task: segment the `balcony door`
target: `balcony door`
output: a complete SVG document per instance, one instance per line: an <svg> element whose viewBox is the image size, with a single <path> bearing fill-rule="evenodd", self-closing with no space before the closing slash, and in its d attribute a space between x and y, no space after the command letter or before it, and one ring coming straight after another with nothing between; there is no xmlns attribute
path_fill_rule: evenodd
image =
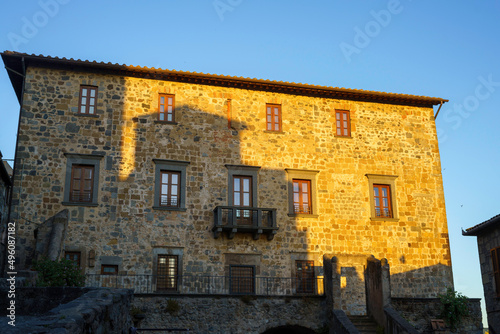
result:
<svg viewBox="0 0 500 334"><path fill-rule="evenodd" d="M234 206L241 207L252 207L252 176L233 176L233 200ZM252 214L251 210L236 210L236 217L237 225L252 225Z"/></svg>

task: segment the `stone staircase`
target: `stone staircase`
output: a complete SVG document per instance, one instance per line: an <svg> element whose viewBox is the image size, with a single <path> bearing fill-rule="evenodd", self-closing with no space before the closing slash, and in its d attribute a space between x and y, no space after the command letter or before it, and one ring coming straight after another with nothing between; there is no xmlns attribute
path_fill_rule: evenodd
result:
<svg viewBox="0 0 500 334"><path fill-rule="evenodd" d="M377 329L378 325L371 317L367 316L351 316L353 315L349 316L348 317L361 334L377 334Z"/></svg>

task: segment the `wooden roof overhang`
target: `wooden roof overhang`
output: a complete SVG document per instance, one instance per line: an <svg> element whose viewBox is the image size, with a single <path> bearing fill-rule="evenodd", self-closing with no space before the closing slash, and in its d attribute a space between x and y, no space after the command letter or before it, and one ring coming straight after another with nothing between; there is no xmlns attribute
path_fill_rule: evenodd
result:
<svg viewBox="0 0 500 334"><path fill-rule="evenodd" d="M435 105L440 105L449 101L445 99L422 96L381 92L314 85L229 76L170 70L116 64L92 61L86 61L38 55L32 55L10 51L4 51L1 55L19 101L21 101L22 90L25 70L30 66L83 72L98 73L122 76L205 85L244 89L307 96L356 101L371 102L432 108Z"/></svg>

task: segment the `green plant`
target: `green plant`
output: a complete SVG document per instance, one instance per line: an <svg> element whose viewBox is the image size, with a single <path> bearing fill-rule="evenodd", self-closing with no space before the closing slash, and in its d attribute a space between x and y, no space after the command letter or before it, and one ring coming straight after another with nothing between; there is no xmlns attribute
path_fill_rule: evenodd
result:
<svg viewBox="0 0 500 334"><path fill-rule="evenodd" d="M133 306L130 311L131 312L129 312L131 316L135 316L140 314L144 314L144 311L141 309L135 306Z"/></svg>
<svg viewBox="0 0 500 334"><path fill-rule="evenodd" d="M448 288L446 293L439 296L441 303L441 316L452 330L455 331L460 324L463 318L469 314L468 305L468 298L460 293L455 291L451 288Z"/></svg>
<svg viewBox="0 0 500 334"><path fill-rule="evenodd" d="M171 314L177 313L180 309L180 307L179 303L175 300L170 299L168 300L167 301L167 307L166 305L165 311Z"/></svg>
<svg viewBox="0 0 500 334"><path fill-rule="evenodd" d="M83 275L73 261L62 259L58 261L53 261L46 258L34 262L33 269L38 272L38 278L35 286L44 287L59 287L63 286L76 287L80 287L84 286L85 280L85 275Z"/></svg>

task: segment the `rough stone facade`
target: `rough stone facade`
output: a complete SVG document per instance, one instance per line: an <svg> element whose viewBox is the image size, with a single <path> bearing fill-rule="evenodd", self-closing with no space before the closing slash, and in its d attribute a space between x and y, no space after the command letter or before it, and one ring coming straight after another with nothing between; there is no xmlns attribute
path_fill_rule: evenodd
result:
<svg viewBox="0 0 500 334"><path fill-rule="evenodd" d="M479 255L482 278L483 287L489 328L491 333L500 333L500 298L497 298L500 294L496 287L500 284L500 276L495 277L495 273L492 253L496 249L497 256L500 260L500 214L482 223L470 228L463 232L464 235L471 236L477 236L478 251Z"/></svg>
<svg viewBox="0 0 500 334"><path fill-rule="evenodd" d="M290 297L286 298L234 296L180 296L135 295L132 306L141 310L146 317L138 323L139 328L151 328L164 329L168 328L185 329L197 333L218 333L222 334L231 333L263 333L268 330L283 326L299 326L323 333L328 333L328 314L324 298L316 297Z"/></svg>
<svg viewBox="0 0 500 334"><path fill-rule="evenodd" d="M64 209L70 211L64 250L81 252L83 270L88 274L100 274L102 264L114 264L122 275L155 275L158 254L174 254L179 257L178 274L228 276L229 265L251 263L257 276L296 277L295 260L312 260L318 277L323 253L348 259L357 255L386 258L390 264L393 297L433 297L453 285L440 160L432 104L420 105L392 101L393 95L380 102L324 97L292 90L291 83L280 91L245 87L253 82L242 80L241 89L210 83L210 76L200 78L200 83L171 81L166 77L141 77L141 68L124 69L118 66L100 70L90 63L76 62L74 68L56 59L37 58L46 64L30 63L26 71L18 144L13 210L17 225L19 266L27 266L34 251L34 222L42 222ZM276 209L277 232L272 240L238 231L232 239L225 233L214 239L214 208L231 204L231 175L253 175L255 183L253 207ZM67 202L69 164L80 159L92 159L98 179L95 204L77 205ZM171 162L183 170L185 206L175 210L157 208L155 196L158 167ZM291 180L294 176L311 180L312 214L290 214ZM394 218L382 218L373 216L373 183L390 183ZM346 289L355 289L361 301L364 291L364 268L347 260L341 264ZM98 92L95 116L82 115L78 112L80 85L97 86ZM159 93L175 94L175 123L158 121ZM266 107L269 103L281 105L281 132L266 131ZM335 136L335 110L349 110L351 136ZM365 313L362 307L352 313Z"/></svg>

